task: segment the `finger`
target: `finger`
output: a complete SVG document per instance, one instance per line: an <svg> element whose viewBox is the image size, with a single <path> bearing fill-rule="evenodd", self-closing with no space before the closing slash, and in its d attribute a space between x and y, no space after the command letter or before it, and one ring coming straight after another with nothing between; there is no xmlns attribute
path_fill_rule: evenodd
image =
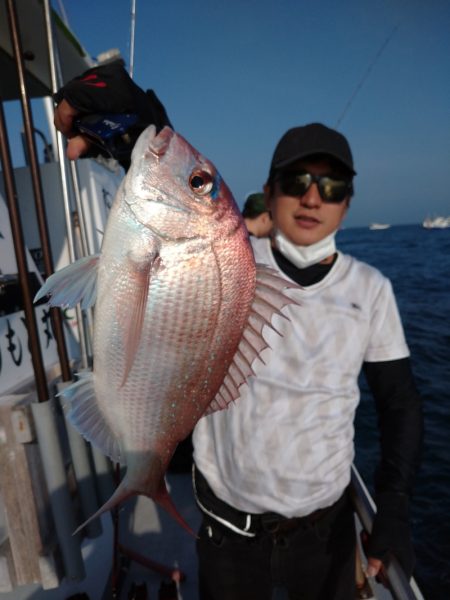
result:
<svg viewBox="0 0 450 600"><path fill-rule="evenodd" d="M69 140L67 148L67 157L71 160L75 160L86 153L91 145L89 141L85 137L81 136L75 136Z"/></svg>
<svg viewBox="0 0 450 600"><path fill-rule="evenodd" d="M59 105L55 109L54 118L54 122L55 126L63 135L68 136L73 133L73 122L75 118L79 113L76 109L69 104L66 100L62 100Z"/></svg>
<svg viewBox="0 0 450 600"><path fill-rule="evenodd" d="M366 575L369 577L375 577L379 572L382 565L382 561L381 560L369 557L368 559L368 563L366 571Z"/></svg>

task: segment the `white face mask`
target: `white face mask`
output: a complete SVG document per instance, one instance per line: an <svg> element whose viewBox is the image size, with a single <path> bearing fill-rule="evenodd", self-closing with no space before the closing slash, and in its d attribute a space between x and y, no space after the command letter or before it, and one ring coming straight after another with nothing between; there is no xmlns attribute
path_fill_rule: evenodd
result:
<svg viewBox="0 0 450 600"><path fill-rule="evenodd" d="M312 265L318 263L332 255L336 252L335 237L336 231L332 233L328 236L317 242L308 246L303 246L295 245L284 236L281 232L277 230L274 236L275 244L280 253L284 255L289 261L299 268L302 269Z"/></svg>

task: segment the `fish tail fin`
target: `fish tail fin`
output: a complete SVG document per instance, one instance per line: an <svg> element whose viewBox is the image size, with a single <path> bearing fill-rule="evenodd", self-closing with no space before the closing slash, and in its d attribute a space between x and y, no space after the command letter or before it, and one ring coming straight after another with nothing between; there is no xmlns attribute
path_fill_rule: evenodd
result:
<svg viewBox="0 0 450 600"><path fill-rule="evenodd" d="M172 517L192 536L197 537L197 535L187 523L178 511L167 489L164 479L162 480L157 493L152 499L168 513Z"/></svg>
<svg viewBox="0 0 450 600"><path fill-rule="evenodd" d="M168 492L164 479L161 480L161 483L156 494L152 494L130 487L126 476L109 499L92 515L85 521L74 531L73 535L75 535L85 527L89 523L100 516L104 513L113 509L126 500L138 494L142 494L153 500L160 506L172 517L192 536L197 537L192 529L179 513Z"/></svg>
<svg viewBox="0 0 450 600"><path fill-rule="evenodd" d="M111 510L117 506L121 503L133 496L137 494L137 492L128 488L126 480L124 479L117 488L110 498L92 515L85 521L74 531L72 535L76 535L80 531L88 524L100 516L104 513Z"/></svg>

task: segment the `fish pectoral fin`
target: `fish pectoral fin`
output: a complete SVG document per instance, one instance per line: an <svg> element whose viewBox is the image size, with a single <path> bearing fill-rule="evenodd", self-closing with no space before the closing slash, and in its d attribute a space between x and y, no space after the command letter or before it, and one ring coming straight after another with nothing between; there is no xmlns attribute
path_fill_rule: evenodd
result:
<svg viewBox="0 0 450 600"><path fill-rule="evenodd" d="M128 292L126 303L122 306L125 308L118 317L122 329L125 354L125 365L124 372L120 388L126 383L129 374L132 368L137 351L140 342L146 310L151 277L154 276L161 266L161 260L157 248L145 256L136 257L131 254L128 257L128 269L129 285L127 286Z"/></svg>
<svg viewBox="0 0 450 600"><path fill-rule="evenodd" d="M105 419L99 408L96 398L94 386L94 374L90 371L80 371L77 375L78 380L62 390L59 395L62 396L65 412L68 420L79 432L88 441L98 448L102 453L111 458L113 462L123 463L123 459L119 443L115 434Z"/></svg>
<svg viewBox="0 0 450 600"><path fill-rule="evenodd" d="M227 408L230 403L238 399L240 395L239 388L254 372L252 366L254 360L258 358L262 361L261 354L268 346L262 334L265 325L281 335L272 324L272 316L277 315L287 318L280 310L289 303L299 305L297 301L287 296L283 290L289 288L299 288L300 286L283 278L277 271L265 265L257 264L256 277L256 288L254 300L249 315L248 320L237 349L223 382L218 392L205 412L207 414Z"/></svg>
<svg viewBox="0 0 450 600"><path fill-rule="evenodd" d="M81 302L81 308L85 309L90 307L95 303L97 292L97 268L100 255L98 254L82 258L56 272L49 277L34 298L35 302L47 295L51 306L69 307L73 307L79 302Z"/></svg>

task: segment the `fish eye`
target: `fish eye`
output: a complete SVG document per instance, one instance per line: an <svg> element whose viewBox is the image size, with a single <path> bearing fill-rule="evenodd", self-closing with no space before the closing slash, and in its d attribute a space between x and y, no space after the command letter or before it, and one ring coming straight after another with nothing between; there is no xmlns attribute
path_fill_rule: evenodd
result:
<svg viewBox="0 0 450 600"><path fill-rule="evenodd" d="M189 181L189 184L194 193L197 195L203 196L209 194L212 190L214 185L214 181L212 176L209 172L205 171L196 171L191 174Z"/></svg>

